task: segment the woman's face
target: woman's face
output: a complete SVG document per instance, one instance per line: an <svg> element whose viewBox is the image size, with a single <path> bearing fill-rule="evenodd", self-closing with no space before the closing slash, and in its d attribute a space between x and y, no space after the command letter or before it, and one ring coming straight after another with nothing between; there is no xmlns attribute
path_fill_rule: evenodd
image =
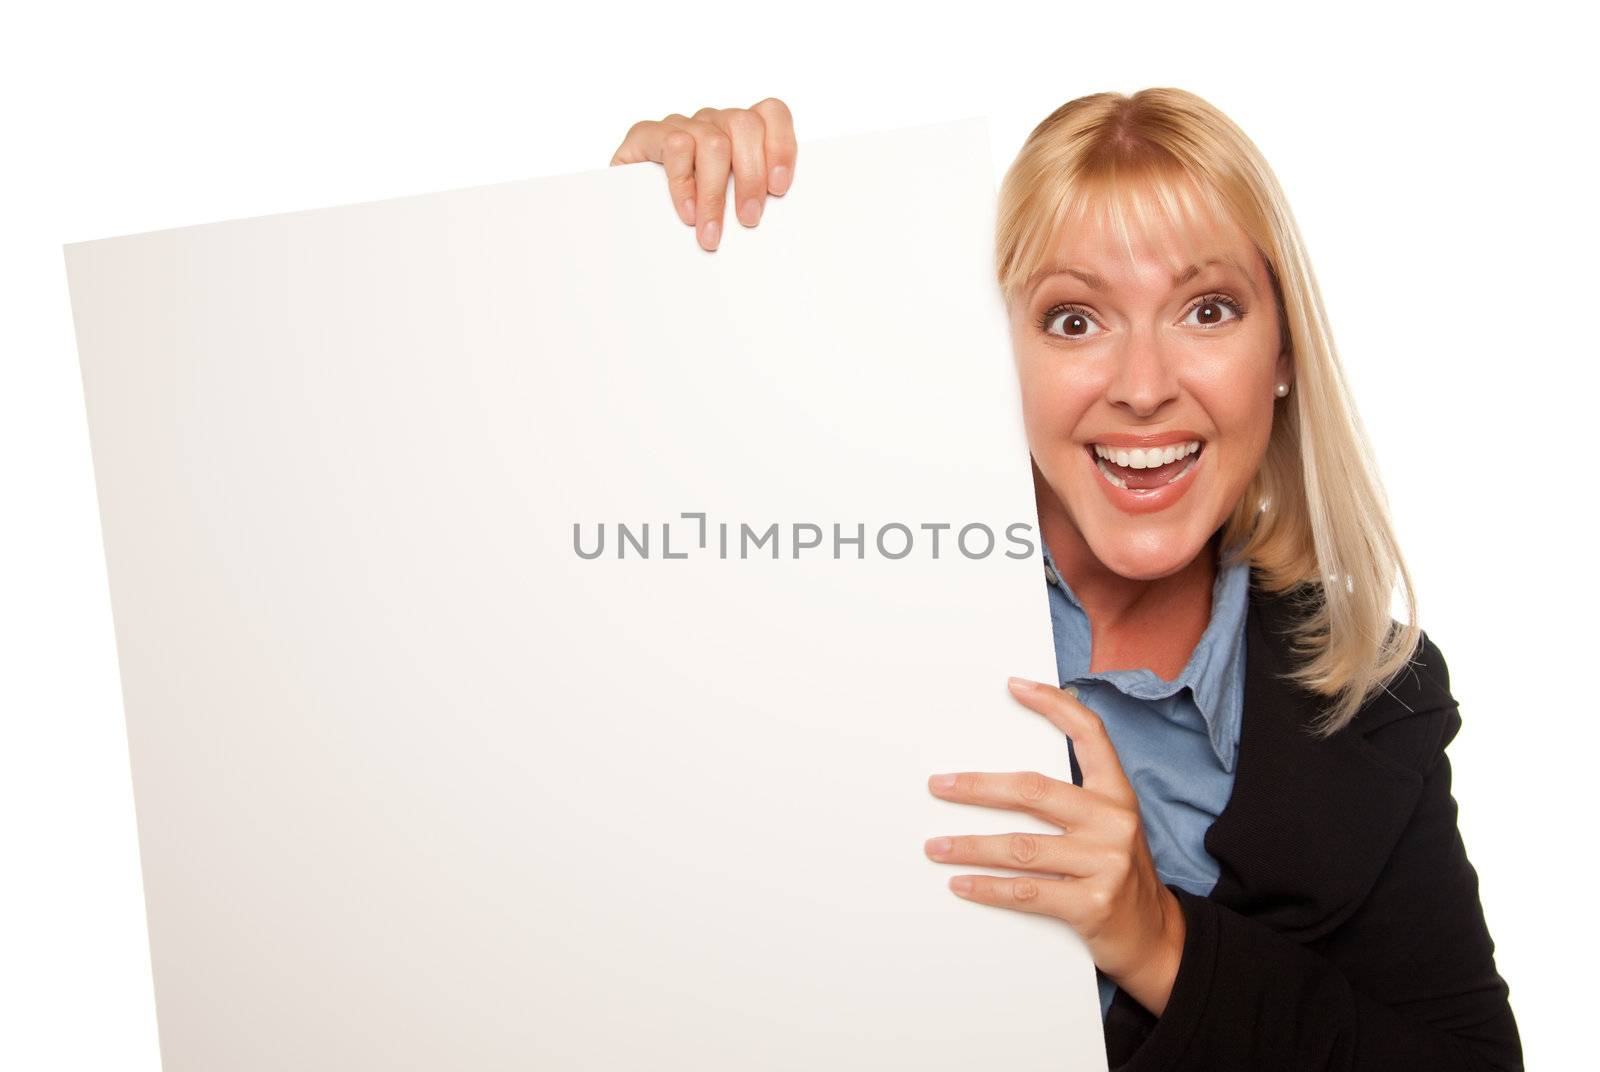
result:
<svg viewBox="0 0 1600 1072"><path fill-rule="evenodd" d="M1066 526L1108 569L1128 578L1153 579L1173 574L1191 562L1231 514L1261 463L1273 424L1277 382L1290 383L1291 362L1280 350L1279 318L1265 261L1241 229L1220 223L1202 246L1197 271L1168 232L1155 235L1156 247L1134 245L1132 264L1118 238L1103 228L1077 228L1061 237L1053 264L1040 271L1010 306L1011 330L1021 383L1027 435L1035 464L1065 513ZM1073 551L1051 545L1058 558ZM1198 440L1197 453L1181 453Z"/></svg>

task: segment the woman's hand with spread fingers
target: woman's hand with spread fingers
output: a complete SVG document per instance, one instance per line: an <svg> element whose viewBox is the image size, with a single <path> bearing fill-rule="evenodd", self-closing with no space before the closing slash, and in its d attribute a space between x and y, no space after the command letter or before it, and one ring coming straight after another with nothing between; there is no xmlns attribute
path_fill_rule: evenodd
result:
<svg viewBox="0 0 1600 1072"><path fill-rule="evenodd" d="M674 112L660 120L642 120L631 127L609 163L613 165L652 161L663 164L673 205L681 221L696 228L699 245L708 251L716 250L720 240L729 172L733 175L736 213L743 226L754 227L759 222L767 195L781 196L788 190L793 178L797 149L791 113L783 101L770 96L748 108L703 108L688 117Z"/></svg>
<svg viewBox="0 0 1600 1072"><path fill-rule="evenodd" d="M1125 774L1100 717L1066 691L1044 684L1012 677L1009 687L1019 702L1046 718L1071 739L1084 782L1082 787L1034 772L944 774L930 778L929 789L944 800L1020 811L1062 828L1063 834L1018 833L930 838L925 853L937 862L1039 872L1040 876L955 875L950 889L970 901L1060 918L1083 938L1096 965L1156 1017L1163 1013L1182 957L1185 929L1181 906L1159 878L1144 833L1137 797Z"/></svg>

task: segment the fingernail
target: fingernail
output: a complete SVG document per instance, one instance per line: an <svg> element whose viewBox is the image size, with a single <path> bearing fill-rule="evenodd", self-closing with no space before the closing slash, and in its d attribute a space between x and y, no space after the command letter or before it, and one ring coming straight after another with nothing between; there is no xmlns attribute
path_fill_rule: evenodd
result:
<svg viewBox="0 0 1600 1072"><path fill-rule="evenodd" d="M1012 676L1008 680L1008 684L1014 691L1023 692L1027 692L1033 690L1039 683L1024 678Z"/></svg>
<svg viewBox="0 0 1600 1072"><path fill-rule="evenodd" d="M927 841L925 845L926 851L932 855L943 855L949 851L952 845L952 840L948 837L936 837Z"/></svg>
<svg viewBox="0 0 1600 1072"><path fill-rule="evenodd" d="M745 200L740 209L740 219L746 226L755 226L760 220L762 209L760 202L753 198Z"/></svg>
<svg viewBox="0 0 1600 1072"><path fill-rule="evenodd" d="M715 219L709 219L700 228L702 245L709 250L713 250L717 247L720 229L719 222Z"/></svg>
<svg viewBox="0 0 1600 1072"><path fill-rule="evenodd" d="M689 225L693 225L695 218L695 203L693 198L687 198L682 202L684 216Z"/></svg>
<svg viewBox="0 0 1600 1072"><path fill-rule="evenodd" d="M971 891L973 883L971 878L964 876L958 876L951 879L949 885L950 889L959 894L965 894Z"/></svg>
<svg viewBox="0 0 1600 1072"><path fill-rule="evenodd" d="M791 176L790 169L784 165L778 165L771 169L769 188L772 193L779 195L785 193L789 185Z"/></svg>
<svg viewBox="0 0 1600 1072"><path fill-rule="evenodd" d="M948 789L953 788L956 782L956 775L952 774L937 774L930 778L930 786L935 789Z"/></svg>

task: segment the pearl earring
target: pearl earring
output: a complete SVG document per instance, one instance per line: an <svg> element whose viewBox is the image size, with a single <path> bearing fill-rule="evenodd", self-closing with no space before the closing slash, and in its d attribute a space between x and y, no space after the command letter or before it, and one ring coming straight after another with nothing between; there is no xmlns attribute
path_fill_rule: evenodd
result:
<svg viewBox="0 0 1600 1072"><path fill-rule="evenodd" d="M1289 389L1289 385L1286 383L1278 383L1276 386L1276 395L1281 398L1287 396Z"/></svg>

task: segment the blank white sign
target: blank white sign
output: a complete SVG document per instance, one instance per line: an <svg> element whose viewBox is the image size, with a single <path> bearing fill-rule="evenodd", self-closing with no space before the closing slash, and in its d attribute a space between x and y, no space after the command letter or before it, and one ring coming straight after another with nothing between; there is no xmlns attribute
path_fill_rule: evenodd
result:
<svg viewBox="0 0 1600 1072"><path fill-rule="evenodd" d="M719 252L704 253L672 211L661 168L648 164L74 244L66 248L119 646L164 1062L167 1069L1104 1069L1103 1039L1090 957L1064 922L961 900L945 884L960 868L927 860L921 843L936 834L1060 831L1019 813L939 801L925 787L932 772L1037 770L1068 779L1065 738L1006 693L1007 674L1054 680L1048 612L1009 335L989 267L995 193L985 123L966 121L802 144L794 188L749 232L732 219Z"/></svg>

